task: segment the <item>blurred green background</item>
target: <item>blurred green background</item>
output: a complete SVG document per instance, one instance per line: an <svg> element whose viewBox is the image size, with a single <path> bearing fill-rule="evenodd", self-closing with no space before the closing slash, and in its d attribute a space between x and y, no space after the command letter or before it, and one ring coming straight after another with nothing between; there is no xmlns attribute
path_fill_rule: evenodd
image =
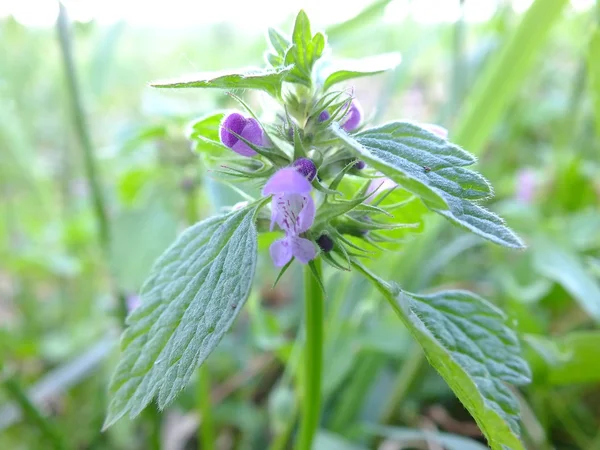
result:
<svg viewBox="0 0 600 450"><path fill-rule="evenodd" d="M518 331L534 374L533 383L520 391L526 448L600 450L600 33L600 7L592 2L557 0L517 1L479 0L319 2L228 2L224 5L192 6L180 1L150 5L133 2L67 2L57 23L58 5L51 1L2 2L0 18L0 449L202 449L198 439L198 393L194 384L163 414L150 411L134 422L123 420L104 434L100 432L106 408L106 386L118 356L119 297L131 306L151 264L185 226L240 200L234 191L215 182L185 140L184 129L189 120L234 103L224 92L192 90L173 92L151 90L148 81L189 72L262 65L266 25L288 30L296 10L305 6L315 29L324 28L336 56L358 57L390 51L401 51L404 62L390 74L355 82L355 94L376 124L395 118L438 123L450 129L450 138L481 158L477 169L490 180L497 194L489 208L501 214L529 245L527 252L509 252L431 218L424 232L376 265L381 274L414 292L438 286L470 288L503 308ZM357 275L327 272L325 408L315 449L476 449L482 434L382 300ZM263 243L256 285L244 313L207 363L212 380L213 426L218 449L283 449L297 410L293 386L298 366L297 332L302 317L301 276L291 269L274 290L275 273ZM450 433L438 444L424 438L423 430ZM253 94L244 97L261 112L262 99ZM37 403L47 421L26 407Z"/></svg>

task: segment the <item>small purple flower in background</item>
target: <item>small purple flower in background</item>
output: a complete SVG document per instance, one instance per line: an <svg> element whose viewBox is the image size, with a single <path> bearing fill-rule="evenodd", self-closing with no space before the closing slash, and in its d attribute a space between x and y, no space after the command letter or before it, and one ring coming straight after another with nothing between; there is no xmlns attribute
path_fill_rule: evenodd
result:
<svg viewBox="0 0 600 450"><path fill-rule="evenodd" d="M130 312L131 312L135 309L141 304L141 300L139 296L135 294L131 294L126 296L126 305L129 313Z"/></svg>
<svg viewBox="0 0 600 450"><path fill-rule="evenodd" d="M323 110L320 114L318 118L319 123L320 122L323 122L329 119L330 117L330 115L328 111L327 110Z"/></svg>
<svg viewBox="0 0 600 450"><path fill-rule="evenodd" d="M315 177L317 172L317 168L312 160L308 158L300 158L293 162L293 167L300 173L309 181L312 181Z"/></svg>
<svg viewBox="0 0 600 450"><path fill-rule="evenodd" d="M357 100L353 99L351 103L349 108L345 116L345 121L342 126L343 129L348 132L355 130L359 125L362 119L362 109L359 104Z"/></svg>
<svg viewBox="0 0 600 450"><path fill-rule="evenodd" d="M266 144L263 130L254 118L246 118L241 114L236 112L230 114L224 118L220 128L220 139L223 144L237 153L243 156L250 157L258 154L244 142L237 137L233 132L257 146L263 146Z"/></svg>
<svg viewBox="0 0 600 450"><path fill-rule="evenodd" d="M304 264L315 258L316 254L315 246L310 240L300 237L300 234L308 230L315 220L315 204L310 194L312 187L309 181L294 168L289 167L278 170L269 180L263 190L263 195L273 195L272 206L271 231L276 222L285 233L285 237L274 242L270 248L270 255L276 267L283 267L294 257Z"/></svg>
<svg viewBox="0 0 600 450"><path fill-rule="evenodd" d="M533 201L535 193L536 184L535 175L534 171L530 169L523 169L518 172L517 177L516 199L520 202L525 204L529 204Z"/></svg>
<svg viewBox="0 0 600 450"><path fill-rule="evenodd" d="M421 123L420 126L425 129L439 136L444 139L447 139L448 135L448 130L445 128L435 124L423 123Z"/></svg>

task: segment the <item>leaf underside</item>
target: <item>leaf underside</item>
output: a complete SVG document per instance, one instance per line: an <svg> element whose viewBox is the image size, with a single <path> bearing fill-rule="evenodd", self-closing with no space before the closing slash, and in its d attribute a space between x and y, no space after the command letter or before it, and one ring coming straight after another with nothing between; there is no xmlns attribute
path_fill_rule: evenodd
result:
<svg viewBox="0 0 600 450"><path fill-rule="evenodd" d="M350 150L367 163L406 189L419 196L430 209L442 215L452 222L467 229L484 238L501 245L514 248L523 248L524 244L504 223L501 218L475 202L487 199L493 195L493 190L485 178L479 174L464 167L476 163L476 158L459 147L413 123L407 122L394 122L382 126L366 130L353 136L348 135L336 123L332 127L332 131L345 142Z"/></svg>
<svg viewBox="0 0 600 450"><path fill-rule="evenodd" d="M206 359L232 324L249 295L256 265L257 237L254 221L256 205L224 216L209 218L187 229L157 261L141 292L141 305L130 314L121 342L122 356L109 387L111 397L104 429L128 413L131 418L135 417L155 398L160 409L168 405L186 385L195 369Z"/></svg>

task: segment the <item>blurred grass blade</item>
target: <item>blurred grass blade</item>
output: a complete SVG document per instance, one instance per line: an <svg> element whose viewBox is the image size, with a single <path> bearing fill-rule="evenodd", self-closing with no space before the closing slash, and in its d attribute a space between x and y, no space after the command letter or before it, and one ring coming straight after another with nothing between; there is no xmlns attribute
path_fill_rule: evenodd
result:
<svg viewBox="0 0 600 450"><path fill-rule="evenodd" d="M45 441L48 446L57 450L62 450L68 448L58 429L45 416L30 398L16 378L10 377L3 382L5 390L14 400L20 407L25 417L34 425L35 425L45 438Z"/></svg>
<svg viewBox="0 0 600 450"><path fill-rule="evenodd" d="M464 107L454 127L454 140L472 153L477 154L481 153L484 145L490 134L518 91L544 43L551 28L559 18L562 10L568 4L568 0L536 0L523 17L518 27L501 50L499 55L494 58L477 80L472 92L466 100Z"/></svg>
<svg viewBox="0 0 600 450"><path fill-rule="evenodd" d="M365 8L355 16L348 20L331 26L327 29L326 33L330 40L343 39L350 34L356 31L356 29L364 26L382 17L387 6L392 0L377 0Z"/></svg>
<svg viewBox="0 0 600 450"><path fill-rule="evenodd" d="M571 295L596 323L600 323L600 287L596 281L588 274L582 261L574 254L552 243L549 238L537 240L532 248L534 252L534 265L538 272L561 285Z"/></svg>
<svg viewBox="0 0 600 450"><path fill-rule="evenodd" d="M588 60L588 65L591 93L594 107L595 115L596 132L599 137L600 135L600 28L596 27L591 39L589 47Z"/></svg>
<svg viewBox="0 0 600 450"><path fill-rule="evenodd" d="M600 330L575 332L559 337L548 338L544 336L526 335L525 340L531 350L528 354L534 373L534 379L541 383L558 386L580 383L600 383L600 360L597 356L600 345Z"/></svg>

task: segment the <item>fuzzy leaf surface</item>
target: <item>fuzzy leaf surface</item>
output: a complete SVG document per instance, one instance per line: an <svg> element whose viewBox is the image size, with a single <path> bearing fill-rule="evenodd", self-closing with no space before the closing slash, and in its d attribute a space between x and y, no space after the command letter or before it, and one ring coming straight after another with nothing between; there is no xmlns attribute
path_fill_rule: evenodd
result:
<svg viewBox="0 0 600 450"><path fill-rule="evenodd" d="M121 339L122 355L109 388L111 398L105 423L105 429L124 415L135 417L155 398L160 409L168 405L186 385L195 369L200 366L217 345L230 327L247 299L250 292L255 269L257 253L257 233L253 220L258 206L254 205L223 216L206 219L185 230L156 262L141 291L141 305L127 317L127 327Z"/></svg>
<svg viewBox="0 0 600 450"><path fill-rule="evenodd" d="M473 417L484 434L493 450L523 450L519 429L519 404L506 383L519 385L529 383L531 376L529 367L522 358L518 338L506 324L506 317L501 311L483 299L467 291L444 291L428 295L422 295L405 292L396 286L385 282L361 267L355 266L369 278L388 301L424 351L430 364L438 371Z"/></svg>
<svg viewBox="0 0 600 450"><path fill-rule="evenodd" d="M419 196L430 209L442 215L452 222L469 230L488 240L507 247L524 248L523 243L504 223L500 217L474 202L493 196L493 190L485 178L478 173L465 167L477 162L475 157L447 140L415 124L408 122L393 122L350 136L335 123L332 127L333 133L339 137L355 155L409 191Z"/></svg>

